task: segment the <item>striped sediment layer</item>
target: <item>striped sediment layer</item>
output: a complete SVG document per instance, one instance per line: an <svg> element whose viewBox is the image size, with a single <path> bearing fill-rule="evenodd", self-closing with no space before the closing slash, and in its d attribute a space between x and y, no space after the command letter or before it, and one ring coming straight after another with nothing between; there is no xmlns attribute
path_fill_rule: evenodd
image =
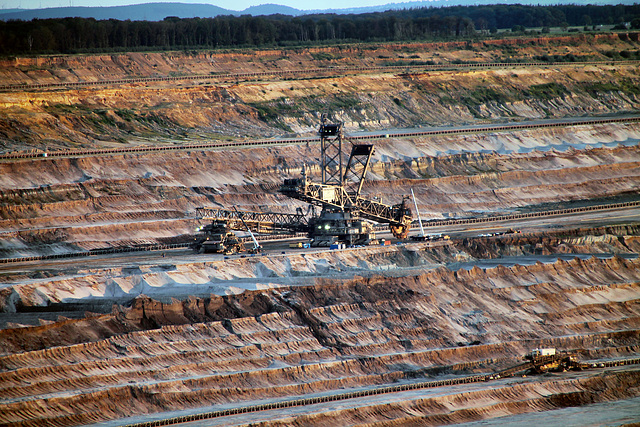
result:
<svg viewBox="0 0 640 427"><path fill-rule="evenodd" d="M36 425L48 422L71 425L188 408L243 406L267 399L289 399L321 392L327 393L449 375L489 372L518 364L523 354L535 347L551 347L576 353L581 360L627 357L637 354L640 321L638 260L590 258L546 264L451 271L439 269L419 275L398 278L380 277L360 278L344 281L326 280L316 285L243 292L239 294L164 303L141 296L129 307L115 307L112 314L56 322L45 326L0 330L0 343L5 353L0 359L0 422L12 425ZM459 390L433 400L408 396L395 403L365 402L361 422L381 421L380 415L399 425L417 416L427 416L430 422L456 422L508 413L517 413L633 397L640 378L632 368L628 373L573 379L543 378L517 385L519 392L513 394L513 388ZM350 423L355 413L343 409L335 413L337 426ZM311 424L321 424L331 412L303 414ZM597 390L607 390L596 399L587 397Z"/></svg>

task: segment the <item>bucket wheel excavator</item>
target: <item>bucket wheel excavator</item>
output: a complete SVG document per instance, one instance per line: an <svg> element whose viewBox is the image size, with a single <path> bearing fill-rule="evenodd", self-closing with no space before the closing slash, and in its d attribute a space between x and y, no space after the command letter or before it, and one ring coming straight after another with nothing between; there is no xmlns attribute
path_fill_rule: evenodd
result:
<svg viewBox="0 0 640 427"><path fill-rule="evenodd" d="M406 197L397 205L389 205L362 197L361 192L375 147L370 144L352 144L351 151L346 164L344 162L342 125L338 123L329 123L323 114L319 132L321 140L321 183L315 183L309 180L304 168L301 178L286 179L279 191L283 194L322 208L320 215L309 220L309 235L312 239L312 246L327 246L339 241L348 245L368 244L374 235L369 221L388 224L391 232L396 238L403 239L407 237L412 219L412 212L406 205Z"/></svg>
<svg viewBox="0 0 640 427"><path fill-rule="evenodd" d="M311 182L303 167L302 178L286 179L278 191L292 198L309 203L311 208L321 207L320 214L305 215L299 207L297 213L252 212L201 207L196 209L196 220L212 220L210 224L201 228L201 233L195 238L193 246L195 251L233 253L245 250L231 230L246 230L269 234L307 232L313 246L330 246L335 243L341 243L349 246L369 244L376 239L371 221L388 225L395 238L403 239L407 237L412 219L412 212L406 205L406 197L397 205L389 205L362 197L361 193L374 151L374 146L370 144L352 144L348 160L344 163L342 125L338 123L331 123L323 116L319 132L321 140L321 183Z"/></svg>
<svg viewBox="0 0 640 427"><path fill-rule="evenodd" d="M197 207L196 212L196 221L211 221L210 223L199 228L196 236L191 246L197 253L217 253L232 254L246 251L244 243L232 231L249 231L254 245L248 252L258 253L260 246L252 232L271 235L284 234L300 232L308 232L309 226L309 220L306 214L300 209L295 214L289 213L239 211L235 208L231 210L216 208Z"/></svg>

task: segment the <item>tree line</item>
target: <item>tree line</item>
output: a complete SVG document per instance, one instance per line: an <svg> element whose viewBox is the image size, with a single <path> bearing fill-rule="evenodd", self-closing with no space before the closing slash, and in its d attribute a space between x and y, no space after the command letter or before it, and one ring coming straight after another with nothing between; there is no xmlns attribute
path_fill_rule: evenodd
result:
<svg viewBox="0 0 640 427"><path fill-rule="evenodd" d="M213 18L187 18L167 17L163 21L97 20L90 18L37 19L29 21L14 20L0 23L0 55L51 53L68 53L199 48L289 46L339 42L400 41L423 40L427 41L469 38L480 32L494 32L499 28L518 28L570 26L591 26L603 24L620 24L630 22L640 28L640 5L588 6L569 5L555 6L493 5L489 6L457 6L441 8L421 8L373 13L345 15L323 14L294 17L282 15L256 16L220 16Z"/></svg>

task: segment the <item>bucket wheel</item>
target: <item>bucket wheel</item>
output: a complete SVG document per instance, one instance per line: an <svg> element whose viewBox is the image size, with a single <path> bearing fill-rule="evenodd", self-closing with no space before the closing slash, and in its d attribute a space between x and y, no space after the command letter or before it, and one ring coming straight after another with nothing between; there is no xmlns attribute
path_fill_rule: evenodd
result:
<svg viewBox="0 0 640 427"><path fill-rule="evenodd" d="M409 228L410 228L408 224L403 224L399 225L390 225L390 230L394 236L398 239L406 239L409 233Z"/></svg>

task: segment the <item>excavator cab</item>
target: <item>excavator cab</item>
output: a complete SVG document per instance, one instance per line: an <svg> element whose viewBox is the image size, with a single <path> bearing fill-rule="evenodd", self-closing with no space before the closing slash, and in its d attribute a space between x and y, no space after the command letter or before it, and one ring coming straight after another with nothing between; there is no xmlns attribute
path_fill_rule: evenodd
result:
<svg viewBox="0 0 640 427"><path fill-rule="evenodd" d="M321 182L317 183L309 179L304 168L302 178L285 180L279 191L288 196L322 208L322 212L309 223L309 236L313 241L314 246L329 245L337 241L348 245L363 244L376 240L368 221L389 224L391 230L396 238L403 239L407 237L412 219L412 213L403 200L400 204L391 206L378 201L362 197L361 193L374 152L374 146L370 144L358 144L352 142L350 154L345 164L343 156L342 123L328 123L327 115L323 114L319 132L321 139L321 155L320 162Z"/></svg>
<svg viewBox="0 0 640 427"><path fill-rule="evenodd" d="M320 127L319 133L322 138L328 137L335 136L339 135L341 128L341 124L333 124L335 123L328 124L322 123Z"/></svg>
<svg viewBox="0 0 640 427"><path fill-rule="evenodd" d="M399 239L403 239L407 238L412 220L412 213L411 208L407 207L406 202L407 198L405 196L401 203L392 207L394 223L390 223L389 227L391 232L395 237Z"/></svg>

